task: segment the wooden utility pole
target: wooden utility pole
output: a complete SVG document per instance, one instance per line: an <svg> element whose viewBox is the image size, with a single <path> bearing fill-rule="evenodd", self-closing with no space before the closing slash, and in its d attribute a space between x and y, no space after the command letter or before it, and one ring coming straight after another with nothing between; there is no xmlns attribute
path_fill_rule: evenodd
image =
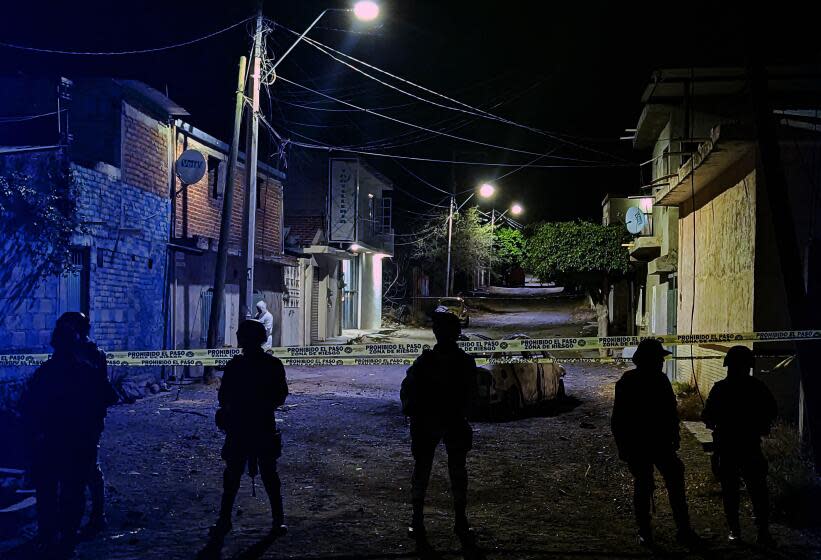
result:
<svg viewBox="0 0 821 560"><path fill-rule="evenodd" d="M246 156L245 167L246 171L244 217L242 235L242 248L246 266L246 272L244 282L240 282L240 303L239 308L245 319L253 318L254 276L255 236L255 223L257 203L258 135L262 45L262 28L263 20L261 0L258 5L254 43L254 52L252 64L251 89L251 112L249 116L249 125L247 129Z"/></svg>
<svg viewBox="0 0 821 560"><path fill-rule="evenodd" d="M245 81L247 58L242 55L239 62L238 83L236 92L234 122L232 141L230 148L229 161L223 198L219 239L215 270L214 288L212 298L207 337L207 348L214 348L217 343L217 337L220 320L223 311L228 253L228 245L230 234L234 187L238 156L238 149L244 101ZM213 379L213 368L207 367L205 371L205 381L210 383Z"/></svg>
<svg viewBox="0 0 821 560"><path fill-rule="evenodd" d="M747 69L758 149L759 165L769 206L784 285L791 324L788 328L804 330L812 327L804 278L804 274L787 183L782 165L775 121L768 97L768 78L762 57L754 50L748 53ZM806 422L811 442L816 473L821 475L821 380L816 371L820 352L815 342L797 342L796 346L805 406Z"/></svg>
<svg viewBox="0 0 821 560"><path fill-rule="evenodd" d="M448 243L447 254L446 269L445 292L446 297L450 295L451 287L451 259L452 241L453 219L455 200L455 196L451 196L449 206L448 229Z"/></svg>

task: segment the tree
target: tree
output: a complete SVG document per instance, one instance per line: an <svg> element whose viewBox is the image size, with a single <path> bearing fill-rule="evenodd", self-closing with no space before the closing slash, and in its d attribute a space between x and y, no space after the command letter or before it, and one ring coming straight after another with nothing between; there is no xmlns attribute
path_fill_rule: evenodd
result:
<svg viewBox="0 0 821 560"><path fill-rule="evenodd" d="M0 249L0 285L4 286L2 295L3 313L13 312L43 278L60 274L71 269L71 246L73 234L81 232L73 190L74 182L72 173L62 161L55 160L46 162L44 172L30 174L22 171L0 170Z"/></svg>
<svg viewBox="0 0 821 560"><path fill-rule="evenodd" d="M520 230L507 227L500 227L495 229L494 234L494 246L493 265L499 270L504 272L515 266L521 266L523 260L525 243L525 238Z"/></svg>
<svg viewBox="0 0 821 560"><path fill-rule="evenodd" d="M452 239L451 260L454 277L458 274L471 277L478 267L486 263L492 247L492 235L491 225L481 223L478 208L472 207L454 215ZM413 260L420 264L425 272L443 286L447 259L448 235L448 214L443 212L435 215L422 223L415 235L415 239L411 244Z"/></svg>
<svg viewBox="0 0 821 560"><path fill-rule="evenodd" d="M576 221L570 222L542 223L531 229L525 243L525 266L543 281L551 280L568 285L576 285L582 287L596 307L599 336L606 336L608 323L607 298L611 283L629 271L629 253L623 245L632 239L622 223L605 226L592 222Z"/></svg>

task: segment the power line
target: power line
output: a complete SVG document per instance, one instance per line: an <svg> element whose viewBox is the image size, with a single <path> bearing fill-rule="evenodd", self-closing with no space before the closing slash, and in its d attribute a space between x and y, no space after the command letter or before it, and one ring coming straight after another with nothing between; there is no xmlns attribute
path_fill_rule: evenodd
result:
<svg viewBox="0 0 821 560"><path fill-rule="evenodd" d="M55 111L44 113L31 115L11 116L4 116L0 117L0 124L5 123L12 123L23 122L40 118L44 117L57 115L60 112L66 111L66 109L62 109L59 111Z"/></svg>
<svg viewBox="0 0 821 560"><path fill-rule="evenodd" d="M430 183L424 179L420 177L411 171L397 160L393 159L394 163L404 170L406 172L419 181L425 185L435 190L446 194L450 196L452 194L446 190L436 186Z"/></svg>
<svg viewBox="0 0 821 560"><path fill-rule="evenodd" d="M446 109L477 114L485 118L528 130L566 144L585 150L601 154L614 159L625 160L615 155L570 141L561 136L572 137L568 135L561 135L516 122L482 110L391 73L317 41L309 37L303 37L306 42L335 60L376 81L399 92L414 98ZM392 78L440 98L464 107L465 110L431 101L400 89L332 56L328 51L332 52ZM275 25L281 27L293 34L300 35L296 31L276 22L271 22Z"/></svg>
<svg viewBox="0 0 821 560"><path fill-rule="evenodd" d="M39 53L79 56L113 56L142 54L158 52L186 46L215 37L233 29L253 19L251 16L227 27L200 37L180 43L159 47L135 50L119 51L74 51L33 47L4 42L0 42L0 46L20 50Z"/></svg>
<svg viewBox="0 0 821 560"><path fill-rule="evenodd" d="M282 76L278 76L279 79L286 82L326 98L334 100L341 104L354 108L371 115L431 133L457 140L473 144L496 149L536 156L542 156L540 153L516 148L512 148L468 138L432 129L380 113L334 97L320 92L306 86L297 83ZM572 161L588 161L574 158L570 158L558 156L549 156L553 158ZM588 162L591 163L605 163L603 162Z"/></svg>
<svg viewBox="0 0 821 560"><path fill-rule="evenodd" d="M411 156L369 151L346 148L329 145L311 144L290 140L289 143L296 146L308 149L320 150L329 152L334 151L379 157L393 158L405 160L433 163L467 165L493 167L521 167L519 163L482 162L458 160L451 160L418 156ZM627 164L615 164L597 165L578 164L574 165L562 164L538 164L530 165L530 167L545 169L560 168L564 169L583 168L619 167ZM471 189L462 192L467 192Z"/></svg>

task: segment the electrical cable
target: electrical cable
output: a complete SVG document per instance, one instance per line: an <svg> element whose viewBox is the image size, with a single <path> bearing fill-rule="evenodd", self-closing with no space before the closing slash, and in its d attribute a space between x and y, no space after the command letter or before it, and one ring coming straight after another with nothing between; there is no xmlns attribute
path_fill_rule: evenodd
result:
<svg viewBox="0 0 821 560"><path fill-rule="evenodd" d="M428 205L432 207L443 208L449 208L441 203L444 199L438 203L435 204L425 200L393 184L394 189L420 202Z"/></svg>
<svg viewBox="0 0 821 560"><path fill-rule="evenodd" d="M394 158L406 160L433 163L466 165L494 167L520 167L521 164L515 163L487 162L483 162L456 160L448 160L444 159L419 156L411 156L360 150L338 147L329 145L311 144L290 140L289 144L308 149L320 150L329 152L334 151L379 157ZM577 165L555 164L534 164L529 167L544 169L560 168L565 169L600 168L603 166L597 165L589 165L581 164ZM461 192L467 192L474 189L468 189Z"/></svg>
<svg viewBox="0 0 821 560"><path fill-rule="evenodd" d="M470 112L479 114L485 118L497 121L542 135L577 148L596 153L633 165L635 164L615 155L565 139L574 137L570 135L561 135L516 122L473 107L467 104L398 76L354 57L308 37L302 39L319 50L323 48L401 82L466 108ZM451 110L464 112L465 110L436 103L387 84L383 84L404 94L429 103ZM298 36L301 34L276 22L270 22ZM359 69L355 70L377 81L383 82Z"/></svg>
<svg viewBox="0 0 821 560"><path fill-rule="evenodd" d="M445 190L430 183L417 175L401 164L397 159L391 160L402 169L413 177L425 185L435 190L446 194L450 197L451 193Z"/></svg>
<svg viewBox="0 0 821 560"><path fill-rule="evenodd" d="M64 112L68 109L60 109L59 111L55 111L44 113L31 115L11 116L4 116L0 117L0 124L7 123L15 123L27 121L49 116L57 115L60 112Z"/></svg>
<svg viewBox="0 0 821 560"><path fill-rule="evenodd" d="M473 144L505 151L520 153L536 156L542 156L540 153L516 148L512 148L490 143L463 137L445 132L438 131L371 110L317 91L281 76L277 78L286 82L326 98L334 100L341 104L357 109L365 113L400 124L453 139ZM571 161L582 161L588 163L604 163L594 161L558 156L548 156L552 158ZM615 166L615 164L605 164L598 167L606 167Z"/></svg>
<svg viewBox="0 0 821 560"><path fill-rule="evenodd" d="M212 38L231 30L255 18L248 17L227 27L200 37L187 41L175 44L159 47L135 50L119 51L73 51L32 47L4 42L0 42L0 46L8 48L38 53L81 56L112 56L144 54L164 51L186 46Z"/></svg>

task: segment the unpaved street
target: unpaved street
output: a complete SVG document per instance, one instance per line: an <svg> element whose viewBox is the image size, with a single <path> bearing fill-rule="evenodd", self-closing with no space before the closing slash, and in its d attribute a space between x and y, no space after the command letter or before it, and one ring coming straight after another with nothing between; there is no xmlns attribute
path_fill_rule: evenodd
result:
<svg viewBox="0 0 821 560"><path fill-rule="evenodd" d="M226 540L223 558L307 558L340 559L415 557L404 530L410 515L408 499L411 462L407 424L400 412L398 390L405 368L338 368L328 369L292 368L288 372L292 394L279 416L285 448L280 466L290 533L269 547L260 544L269 525L267 504L260 480L253 498L249 479L243 479L233 531ZM613 384L622 371L612 366L567 365L566 390L581 402L550 415L500 423L475 423L475 448L469 457L470 489L469 513L487 558L630 558L651 556L635 543L628 476L616 456L608 426ZM82 545L79 556L90 559L191 559L206 541L207 528L215 519L221 488L220 435L214 426L215 387L184 387L178 401L174 392L110 410L102 451L109 492L110 529L96 541ZM818 533L800 532L776 524L773 533L782 546L776 553L727 544L716 483L710 478L708 458L692 438L685 435L682 449L695 528L708 538L709 551L693 556L673 543L673 525L663 489L658 492L657 536L663 549L675 558L813 558L821 554ZM524 330L577 332L585 317L578 301L559 299L530 307L519 301L494 324L487 315L477 315L472 330L496 334ZM450 531L452 522L443 450L437 457L429 498L428 528L433 546L446 558L461 557L457 540ZM743 524L747 535L754 534L748 514ZM552 320L541 322L540 313L549 313Z"/></svg>

